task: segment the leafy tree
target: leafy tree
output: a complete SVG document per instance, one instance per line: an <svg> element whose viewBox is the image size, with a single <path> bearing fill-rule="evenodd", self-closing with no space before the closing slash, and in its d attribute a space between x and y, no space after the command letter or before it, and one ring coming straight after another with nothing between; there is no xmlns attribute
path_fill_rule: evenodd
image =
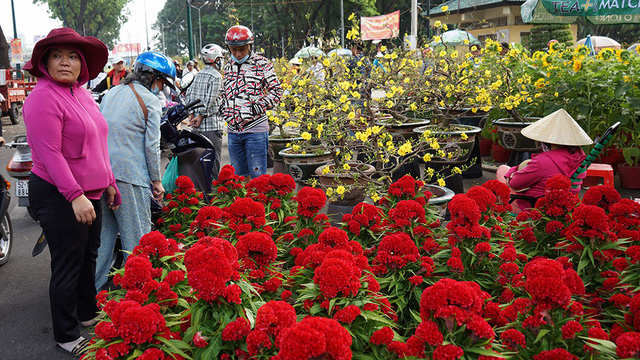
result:
<svg viewBox="0 0 640 360"><path fill-rule="evenodd" d="M606 36L614 39L623 44L631 45L640 41L640 26L636 24L597 25L590 23L581 17L578 21L579 26L578 37L580 38L584 38L588 35Z"/></svg>
<svg viewBox="0 0 640 360"><path fill-rule="evenodd" d="M53 17L62 20L68 27L72 28L82 35L97 37L107 44L108 47L112 47L119 37L121 25L127 21L129 13L125 6L132 0L32 0L36 4L40 3L47 4Z"/></svg>
<svg viewBox="0 0 640 360"><path fill-rule="evenodd" d="M527 44L524 44L532 51L544 50L547 46L548 42L553 39L558 40L558 42L569 46L573 44L573 39L569 24L542 24L533 26Z"/></svg>

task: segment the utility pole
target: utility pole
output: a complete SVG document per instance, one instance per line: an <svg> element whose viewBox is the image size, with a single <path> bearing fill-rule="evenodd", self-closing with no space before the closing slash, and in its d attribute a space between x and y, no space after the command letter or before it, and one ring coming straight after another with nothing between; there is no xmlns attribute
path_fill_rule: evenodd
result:
<svg viewBox="0 0 640 360"><path fill-rule="evenodd" d="M187 19L188 41L188 47L189 59L193 59L194 58L193 39L192 26L191 21L192 23L191 11L190 0L186 0L187 6Z"/></svg>
<svg viewBox="0 0 640 360"><path fill-rule="evenodd" d="M417 0L411 0L411 34L409 38L409 47L412 51L417 48L417 42L418 20L418 9Z"/></svg>
<svg viewBox="0 0 640 360"><path fill-rule="evenodd" d="M343 48L345 47L344 30L344 0L341 0L341 47Z"/></svg>
<svg viewBox="0 0 640 360"><path fill-rule="evenodd" d="M15 39L19 38L18 37L16 21L15 15L14 2L15 1L11 0L11 5L13 22L14 38ZM17 70L21 70L21 67L20 62L15 62L17 63L16 66Z"/></svg>
<svg viewBox="0 0 640 360"><path fill-rule="evenodd" d="M145 9L144 16L145 14L145 22L146 40L146 50L149 51L150 51L149 40L148 27L146 5L146 0L144 0L143 4Z"/></svg>

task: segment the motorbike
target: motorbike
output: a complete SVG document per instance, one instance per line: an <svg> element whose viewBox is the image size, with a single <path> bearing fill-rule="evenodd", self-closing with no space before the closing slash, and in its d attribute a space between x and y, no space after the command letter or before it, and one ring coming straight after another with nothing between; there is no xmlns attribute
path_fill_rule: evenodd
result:
<svg viewBox="0 0 640 360"><path fill-rule="evenodd" d="M4 144L6 147L12 149L16 149L6 168L8 175L15 179L15 192L18 202L18 206L27 208L29 214L35 221L35 215L29 205L28 190L28 183L31 172L32 165L33 165L30 148L27 142L27 136L23 134L15 136L12 142Z"/></svg>
<svg viewBox="0 0 640 360"><path fill-rule="evenodd" d="M161 138L165 145L178 160L178 174L188 176L193 182L196 188L204 193L208 201L208 194L211 192L212 182L215 178L213 171L215 156L215 149L213 144L208 138L201 134L187 129L182 129L178 130L177 126L185 119L189 117L189 111L198 107L202 107L199 99L188 104L180 104L164 109L160 124Z"/></svg>
<svg viewBox="0 0 640 360"><path fill-rule="evenodd" d="M0 249L0 266L6 264L9 260L13 243L13 234L11 220L8 211L11 198L10 190L11 183L4 179L4 177L0 174Z"/></svg>

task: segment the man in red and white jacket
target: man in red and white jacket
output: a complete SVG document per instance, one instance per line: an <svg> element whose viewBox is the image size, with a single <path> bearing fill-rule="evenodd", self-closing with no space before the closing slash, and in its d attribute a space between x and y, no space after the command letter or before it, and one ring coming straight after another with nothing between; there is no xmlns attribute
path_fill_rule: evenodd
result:
<svg viewBox="0 0 640 360"><path fill-rule="evenodd" d="M252 52L253 35L250 29L244 26L233 26L227 31L225 41L231 53L231 59L224 67L224 82L221 94L221 101L220 114L227 123L228 131L228 142L231 164L236 169L236 174L255 178L267 173L267 155L269 126L266 112L279 104L283 91L272 64L265 58Z"/></svg>

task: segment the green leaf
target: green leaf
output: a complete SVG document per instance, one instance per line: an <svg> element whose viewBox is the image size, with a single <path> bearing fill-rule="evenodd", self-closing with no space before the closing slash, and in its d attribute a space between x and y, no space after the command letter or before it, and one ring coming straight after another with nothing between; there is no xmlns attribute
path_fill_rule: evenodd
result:
<svg viewBox="0 0 640 360"><path fill-rule="evenodd" d="M546 329L542 329L538 334L538 335L535 340L534 343L538 343L550 330Z"/></svg>

